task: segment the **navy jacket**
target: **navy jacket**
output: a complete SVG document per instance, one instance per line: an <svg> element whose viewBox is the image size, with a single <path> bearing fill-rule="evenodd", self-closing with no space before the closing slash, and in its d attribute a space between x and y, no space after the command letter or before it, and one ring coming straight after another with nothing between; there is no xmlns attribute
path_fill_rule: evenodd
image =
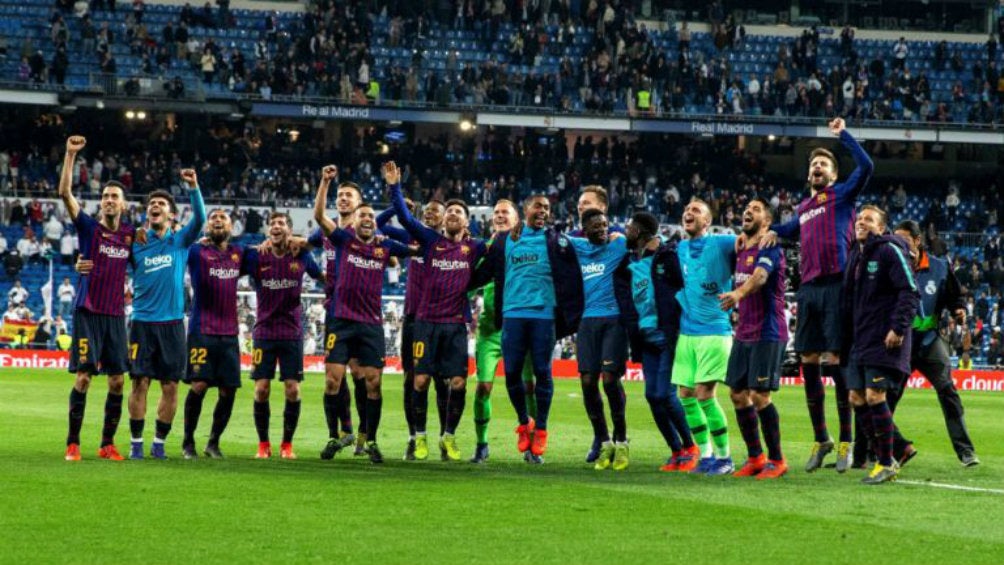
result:
<svg viewBox="0 0 1004 565"><path fill-rule="evenodd" d="M938 338L938 325L942 313L946 308L952 311L965 308L960 285L946 260L931 256L923 249L915 273L916 281L921 297L919 309L913 323L913 344L918 351L921 346L927 347Z"/></svg>
<svg viewBox="0 0 1004 565"><path fill-rule="evenodd" d="M652 263L652 279L654 286L660 328L665 335L668 347L674 351L679 333L681 309L676 299L677 292L683 288L683 280L677 253L677 243L663 243L654 251L646 251L645 256L655 254ZM624 259L615 273L614 282L615 292L620 311L621 324L626 328L631 348L631 361L641 362L641 357L646 345L638 328L639 316L634 304L631 287L631 273L628 267L633 258L630 253Z"/></svg>
<svg viewBox="0 0 1004 565"><path fill-rule="evenodd" d="M545 235L556 300L554 315L556 339L560 339L573 334L577 331L584 308L584 293L579 262L573 247L567 237L553 228L548 228ZM469 288L476 289L490 282L495 281L495 325L498 330L502 328L506 264L505 249L505 239L511 236L509 230L495 234L484 260L477 266L472 276Z"/></svg>
<svg viewBox="0 0 1004 565"><path fill-rule="evenodd" d="M895 235L870 235L863 246L856 241L852 244L844 277L843 295L844 313L843 342L841 362L844 366L852 358L857 365L892 369L904 374L910 373L910 361L913 319L918 309L920 297L909 262L909 253L905 242ZM890 329L904 337L902 347L887 350L883 341Z"/></svg>

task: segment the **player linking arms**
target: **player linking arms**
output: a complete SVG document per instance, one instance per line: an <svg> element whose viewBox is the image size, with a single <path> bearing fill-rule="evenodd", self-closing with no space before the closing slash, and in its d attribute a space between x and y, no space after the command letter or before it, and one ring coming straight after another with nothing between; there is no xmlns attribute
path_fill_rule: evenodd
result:
<svg viewBox="0 0 1004 565"><path fill-rule="evenodd" d="M126 368L126 331L124 305L124 291L127 265L136 231L132 225L121 223L126 204L124 186L112 180L102 188L99 219L95 219L83 211L72 193L72 171L77 155L87 144L82 136L71 136L67 141L58 192L77 231L81 259L92 262L92 269L79 277L73 317L73 330L69 369L76 377L69 399L67 446L65 460L80 461L80 431L84 417L87 393L94 375L105 373L108 377L108 391L105 403L105 413L99 457L111 460L123 460L113 442L122 411L123 374Z"/></svg>
<svg viewBox="0 0 1004 565"><path fill-rule="evenodd" d="M908 250L905 242L898 236L886 235L886 213L876 206L866 205L859 212L855 225L855 243L852 247L844 277L844 346L841 352L846 364L845 375L856 417L860 419L865 432L873 438L878 462L862 481L866 484L877 484L895 479L899 468L892 456L894 429L893 415L886 401L886 391L901 381L910 370L912 323L919 304L919 295L908 260Z"/></svg>
<svg viewBox="0 0 1004 565"><path fill-rule="evenodd" d="M779 388L781 367L788 336L785 315L785 262L782 250L776 246L760 247L772 217L769 203L756 196L749 203L743 215L742 230L745 237L738 253L735 275L736 290L718 295L724 312L738 306L739 321L729 359L727 380L739 427L747 447L748 459L742 468L733 474L740 477L755 476L760 480L780 477L786 473L788 468L781 451L778 413L771 401L771 393ZM768 458L763 453L758 426L762 429L768 452Z"/></svg>

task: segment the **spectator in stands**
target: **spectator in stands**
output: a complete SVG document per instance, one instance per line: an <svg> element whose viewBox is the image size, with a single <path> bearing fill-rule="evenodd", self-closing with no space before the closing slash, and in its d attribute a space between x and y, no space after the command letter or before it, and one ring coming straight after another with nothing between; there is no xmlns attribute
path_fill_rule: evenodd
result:
<svg viewBox="0 0 1004 565"><path fill-rule="evenodd" d="M34 237L29 230L25 230L22 235L22 237L18 240L16 248L22 259L30 263L35 259L39 252L38 244Z"/></svg>
<svg viewBox="0 0 1004 565"><path fill-rule="evenodd" d="M5 236L0 233L0 260L4 259L8 252L8 244Z"/></svg>
<svg viewBox="0 0 1004 565"><path fill-rule="evenodd" d="M17 334L12 340L12 347L16 349L25 349L29 348L29 340L25 328L19 329Z"/></svg>
<svg viewBox="0 0 1004 565"><path fill-rule="evenodd" d="M38 349L47 349L52 336L52 319L44 317L41 318L33 336L31 340L31 347Z"/></svg>
<svg viewBox="0 0 1004 565"><path fill-rule="evenodd" d="M897 43L893 47L893 52L894 62L893 69L903 70L905 67L906 59L909 53L909 48L904 36L900 38Z"/></svg>
<svg viewBox="0 0 1004 565"><path fill-rule="evenodd" d="M24 265L24 262L19 253L16 249L7 253L3 261L4 269L5 273L8 278L15 278L20 272Z"/></svg>
<svg viewBox="0 0 1004 565"><path fill-rule="evenodd" d="M58 316L65 318L70 316L73 312L73 306L76 295L75 287L71 283L69 278L65 277L58 289L59 305Z"/></svg>
<svg viewBox="0 0 1004 565"><path fill-rule="evenodd" d="M72 343L72 339L67 333L67 329L58 329L58 335L56 338L56 346L58 350L63 351L68 351Z"/></svg>
<svg viewBox="0 0 1004 565"><path fill-rule="evenodd" d="M55 213L51 213L43 228L45 239L53 245L58 245L63 234L64 230L63 224L57 217Z"/></svg>
<svg viewBox="0 0 1004 565"><path fill-rule="evenodd" d="M15 279L14 283L8 292L8 306L20 306L25 304L30 292L23 286L20 279Z"/></svg>

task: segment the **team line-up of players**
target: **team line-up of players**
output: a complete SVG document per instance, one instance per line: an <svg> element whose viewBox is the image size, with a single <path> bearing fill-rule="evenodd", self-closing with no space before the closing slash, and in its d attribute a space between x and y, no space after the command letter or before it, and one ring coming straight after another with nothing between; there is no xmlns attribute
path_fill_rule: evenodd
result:
<svg viewBox="0 0 1004 565"><path fill-rule="evenodd" d="M936 317L947 307L958 315L958 285L947 268L920 248L920 229L906 221L890 236L884 211L868 204L855 213L855 202L871 175L873 163L837 118L829 126L853 157L857 168L839 184L837 157L823 148L811 153L808 173L809 193L790 222L773 225L770 204L755 196L744 209L741 236L708 234L712 216L707 203L696 199L687 204L681 222L688 237L679 243L663 241L656 217L639 211L624 228L608 225L605 189L587 186L579 198L580 229L567 235L549 227L550 207L546 196L530 196L520 210L508 199L495 203L490 240L473 239L467 231L469 212L463 200L431 201L421 210L401 195L401 171L390 161L382 169L393 207L378 216L351 181L336 184L336 220L327 216L328 193L338 169L324 166L314 206L319 229L306 240L293 237L290 216L276 211L268 216L268 240L258 248L230 244L231 222L226 210L206 212L194 170L181 171L195 213L187 225L173 230L177 207L170 193L159 190L147 195L147 227L124 225L125 189L114 181L104 187L97 219L82 211L71 190L72 163L87 142L77 135L68 139L59 192L79 233L81 255L70 370L77 377L70 395L66 460L80 460L80 433L91 379L102 372L109 380L99 457L122 460L113 440L122 413L124 372L130 372L130 458L143 459L147 393L152 380L162 384L150 457L167 458L164 445L176 414L179 381L191 384L184 405L183 457L196 458L195 433L208 387L220 390L204 455L221 458L220 440L232 414L236 390L241 386L237 318L237 280L248 274L257 294L257 314L253 334L254 423L260 440L256 458L271 458L269 395L277 365L285 396L280 457L293 458L303 375L301 293L304 273L324 282L326 315L324 411L330 436L319 457L329 459L350 446L376 464L384 460L376 439L382 412L381 377L384 356L381 299L384 271L391 257L409 258L402 340L405 414L410 433L405 460L428 459L428 390L433 384L439 416L438 447L443 460L461 460L456 433L466 407L469 299L481 292L484 308L477 322L474 463L487 462L492 387L498 362L504 362L505 389L517 416L517 447L528 463L541 464L548 447L548 420L553 394L550 362L555 340L574 334L585 408L595 436L585 460L597 469L626 470L630 460L622 379L628 358L642 364L646 402L671 455L661 471L778 478L788 471L771 393L777 390L788 331L784 313L785 261L776 239L796 239L801 243L796 349L801 354L806 397L815 436L806 471L815 471L835 448L838 472L876 460L862 482L875 484L892 480L917 449L896 430L892 417L906 374L918 367L938 388L953 445L964 465L978 464L954 388L944 386L948 353L938 348ZM718 382L727 384L748 455L737 471L731 459L726 415L715 395ZM823 406L822 375L835 378L840 431L837 443L829 436ZM128 266L133 270L133 318L127 339L122 290ZM184 273L188 269L194 294L187 336L184 327ZM347 374L352 375L358 428L354 428ZM307 251L324 248L323 272ZM857 444L852 443L851 406L858 425ZM918 277L937 292L918 293ZM601 385L611 414L608 428ZM738 310L738 326L732 328L731 310Z"/></svg>

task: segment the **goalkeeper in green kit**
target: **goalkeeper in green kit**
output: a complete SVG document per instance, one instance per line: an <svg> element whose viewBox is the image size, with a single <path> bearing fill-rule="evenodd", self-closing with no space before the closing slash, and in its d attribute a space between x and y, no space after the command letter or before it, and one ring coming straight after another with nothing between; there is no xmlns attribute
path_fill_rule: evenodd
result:
<svg viewBox="0 0 1004 565"><path fill-rule="evenodd" d="M492 417L491 394L497 368L502 359L502 331L496 328L494 321L494 305L495 287L494 283L489 283L481 289L483 299L482 308L477 324L476 347L476 372L477 384L474 407L475 426L477 441L475 453L471 460L472 463L483 463L489 458L488 437L488 425ZM520 221L516 206L508 199L500 199L494 207L492 221L493 233L512 230ZM527 392L526 396L530 417L536 417L536 401L533 392L534 380L532 363L528 359L523 368L522 376ZM527 451L525 456L527 463L541 463L541 458Z"/></svg>

